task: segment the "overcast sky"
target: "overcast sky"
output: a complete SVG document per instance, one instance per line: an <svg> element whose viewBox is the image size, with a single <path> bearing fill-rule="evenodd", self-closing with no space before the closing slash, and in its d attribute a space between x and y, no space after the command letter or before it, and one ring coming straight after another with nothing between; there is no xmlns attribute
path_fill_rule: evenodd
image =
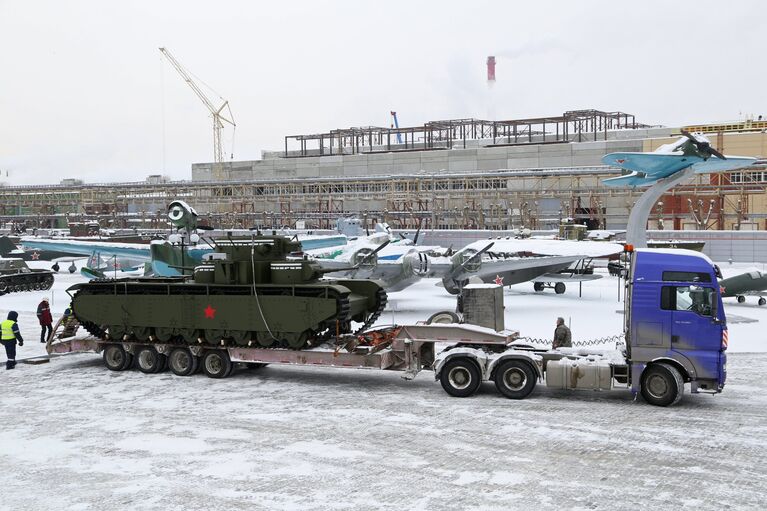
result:
<svg viewBox="0 0 767 511"><path fill-rule="evenodd" d="M189 180L192 163L212 161L212 122L204 106L157 50L165 45L187 69L230 101L237 127L234 139L234 160L259 159L262 151L283 148L284 135L321 132L343 127L389 124L389 110L397 110L401 126L418 125L430 120L471 117L503 119L560 114L567 110L587 108L632 112L640 122L669 125L738 119L747 114L767 114L765 67L767 3L760 1L559 1L320 1L248 2L212 1L0 1L0 181L8 184L55 183L68 176L90 182L135 181L156 173ZM497 55L497 83L491 92L486 85L485 62L487 55ZM226 152L231 152L232 129L225 130Z"/></svg>

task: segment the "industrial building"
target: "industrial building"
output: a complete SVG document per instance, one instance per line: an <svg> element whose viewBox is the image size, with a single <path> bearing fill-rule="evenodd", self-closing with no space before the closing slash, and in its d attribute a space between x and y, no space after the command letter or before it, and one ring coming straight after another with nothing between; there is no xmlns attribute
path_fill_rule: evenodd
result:
<svg viewBox="0 0 767 511"><path fill-rule="evenodd" d="M0 220L40 227L64 226L70 220L99 220L103 226L165 227L164 209L172 199L183 198L212 223L226 227L291 226L331 229L339 215L361 215L369 222L385 221L397 228L501 230L524 226L533 229L555 228L562 218L571 217L594 228L619 229L625 227L629 212L641 190L605 187L600 181L620 174L619 169L601 164L603 154L619 151L651 151L678 138L681 128L656 127L637 122L632 114L582 109L551 117L497 121L462 119L429 122L417 127L370 127L333 130L325 133L287 136L281 151L265 151L261 160L192 164L190 181L167 181L155 175L143 182L98 184L82 183L74 176L57 185L0 187ZM667 194L650 217L650 227L681 230L767 230L767 171L764 158L767 153L767 121L746 120L736 123L687 126L687 130L704 132L719 152L760 158L753 167L733 172L699 176Z"/></svg>

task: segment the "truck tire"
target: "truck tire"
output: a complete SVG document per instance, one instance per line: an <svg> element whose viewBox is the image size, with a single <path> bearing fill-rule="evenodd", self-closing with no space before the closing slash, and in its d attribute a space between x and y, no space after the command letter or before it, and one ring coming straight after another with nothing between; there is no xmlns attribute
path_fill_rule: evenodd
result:
<svg viewBox="0 0 767 511"><path fill-rule="evenodd" d="M544 283L540 282L534 282L534 291L538 292L542 292L544 289L545 288Z"/></svg>
<svg viewBox="0 0 767 511"><path fill-rule="evenodd" d="M559 282L555 284L554 289L555 293L557 294L561 294L565 293L566 289L566 285L563 282Z"/></svg>
<svg viewBox="0 0 767 511"><path fill-rule="evenodd" d="M684 382L682 376L676 367L665 363L656 363L647 367L643 373L641 384L641 393L647 403L657 406L670 406L679 402L683 394L684 388Z"/></svg>
<svg viewBox="0 0 767 511"><path fill-rule="evenodd" d="M519 360L508 360L500 365L495 371L494 380L497 390L504 396L510 399L522 399L528 396L533 390L536 384L536 376L535 372L529 363Z"/></svg>
<svg viewBox="0 0 767 511"><path fill-rule="evenodd" d="M194 374L197 370L199 366L199 361L198 357L194 356L189 349L183 348L175 348L170 353L168 357L168 367L172 373L178 376L188 376Z"/></svg>
<svg viewBox="0 0 767 511"><path fill-rule="evenodd" d="M479 369L474 361L466 357L459 357L448 361L442 369L440 376L440 382L444 390L450 395L456 397L468 397L472 395L477 391L481 384L481 377Z"/></svg>
<svg viewBox="0 0 767 511"><path fill-rule="evenodd" d="M112 371L122 371L127 369L132 365L133 357L130 353L126 352L122 346L117 344L109 344L104 348L103 355L103 360L106 367Z"/></svg>
<svg viewBox="0 0 767 511"><path fill-rule="evenodd" d="M440 311L432 315L426 320L426 324L455 324L460 322L458 315L451 311Z"/></svg>
<svg viewBox="0 0 767 511"><path fill-rule="evenodd" d="M136 364L139 370L144 373L149 374L159 373L165 368L166 356L157 352L156 349L150 346L145 346L140 349L136 355Z"/></svg>
<svg viewBox="0 0 767 511"><path fill-rule="evenodd" d="M215 378L225 378L229 376L233 369L233 364L230 359L227 351L223 350L209 350L202 356L202 367L203 371L208 377Z"/></svg>

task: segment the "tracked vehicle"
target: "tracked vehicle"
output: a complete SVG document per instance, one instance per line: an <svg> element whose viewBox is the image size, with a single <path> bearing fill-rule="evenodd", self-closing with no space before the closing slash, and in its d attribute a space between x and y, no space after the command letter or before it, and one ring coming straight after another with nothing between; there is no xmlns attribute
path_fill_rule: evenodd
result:
<svg viewBox="0 0 767 511"><path fill-rule="evenodd" d="M29 268L24 260L17 258L0 258L0 295L13 292L31 291L38 290L46 290L52 287L54 280L53 271L42 269L33 269Z"/></svg>
<svg viewBox="0 0 767 511"><path fill-rule="evenodd" d="M99 279L70 287L74 317L92 334L102 339L120 341L131 340L161 344L277 347L299 349L317 345L330 337L365 330L374 323L386 305L387 297L384 289L375 281L348 279L325 280L318 264L300 255L301 245L284 236L259 234L246 239L215 240L215 252L206 255L202 264L194 268L192 277L158 278Z"/></svg>

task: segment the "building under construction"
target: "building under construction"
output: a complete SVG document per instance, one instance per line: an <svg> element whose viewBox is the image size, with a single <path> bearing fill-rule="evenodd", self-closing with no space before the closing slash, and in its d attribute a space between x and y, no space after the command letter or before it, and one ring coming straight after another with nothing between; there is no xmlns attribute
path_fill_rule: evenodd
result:
<svg viewBox="0 0 767 511"><path fill-rule="evenodd" d="M632 114L581 109L558 116L500 121L463 119L429 122L417 127L367 127L333 130L326 133L286 136L282 150L264 153L261 160L192 164L192 181L168 182L154 177L144 182L91 184L70 180L57 185L0 187L0 220L38 227L62 227L72 220L97 220L105 227L165 227L165 208L172 199L186 199L209 223L223 227L284 226L331 229L339 216L359 215L371 223L385 221L397 228L455 229L460 228L499 230L525 226L534 229L554 228L566 216L588 224L592 228L622 229L640 190L603 186L602 179L619 175L621 170L601 164L603 154L620 151L651 151L678 138L681 128L654 127L637 122ZM668 229L767 229L767 170L763 159L751 167L733 172L697 176L692 182L674 189L660 201L650 217L650 226ZM715 148L724 153L763 158L767 153L767 122L748 120L736 123L689 126L685 129L706 133Z"/></svg>

